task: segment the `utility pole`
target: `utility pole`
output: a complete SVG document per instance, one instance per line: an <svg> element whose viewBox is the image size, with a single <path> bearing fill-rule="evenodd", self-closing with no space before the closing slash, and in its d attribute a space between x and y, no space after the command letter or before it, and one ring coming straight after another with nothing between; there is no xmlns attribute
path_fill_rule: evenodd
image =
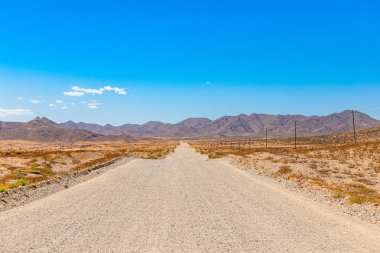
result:
<svg viewBox="0 0 380 253"><path fill-rule="evenodd" d="M265 131L266 129L266 150L268 147L268 132L266 127Z"/></svg>
<svg viewBox="0 0 380 253"><path fill-rule="evenodd" d="M355 114L353 109L352 111L352 117L353 127L354 141L355 145L356 143L356 133L355 118Z"/></svg>
<svg viewBox="0 0 380 253"><path fill-rule="evenodd" d="M296 150L297 148L297 121L295 121L295 131L294 146Z"/></svg>

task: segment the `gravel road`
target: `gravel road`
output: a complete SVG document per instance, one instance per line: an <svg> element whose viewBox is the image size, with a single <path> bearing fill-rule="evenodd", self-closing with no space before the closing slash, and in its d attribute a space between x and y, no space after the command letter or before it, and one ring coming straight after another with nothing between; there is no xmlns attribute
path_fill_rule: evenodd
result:
<svg viewBox="0 0 380 253"><path fill-rule="evenodd" d="M182 144L175 152L164 160L135 160L108 171L98 177L22 206L0 213L0 252L194 252L380 252L380 228L371 224L362 223L318 203L297 194L270 180L249 174L232 166L221 160L209 160L193 151L187 144Z"/></svg>

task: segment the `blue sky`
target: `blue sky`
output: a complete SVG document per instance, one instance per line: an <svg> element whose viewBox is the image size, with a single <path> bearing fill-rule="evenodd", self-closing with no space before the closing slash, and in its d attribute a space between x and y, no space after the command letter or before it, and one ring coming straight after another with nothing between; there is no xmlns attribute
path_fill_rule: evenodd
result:
<svg viewBox="0 0 380 253"><path fill-rule="evenodd" d="M225 115L257 113L323 115L351 108L359 109L380 119L380 107L372 107L380 103L380 3L376 1L237 1L142 1L75 1L3 0L0 9L0 120L13 121L24 121L39 116L45 116L59 122L68 120L92 122L104 124L141 123L151 120L177 122L188 117L208 117L212 119Z"/></svg>

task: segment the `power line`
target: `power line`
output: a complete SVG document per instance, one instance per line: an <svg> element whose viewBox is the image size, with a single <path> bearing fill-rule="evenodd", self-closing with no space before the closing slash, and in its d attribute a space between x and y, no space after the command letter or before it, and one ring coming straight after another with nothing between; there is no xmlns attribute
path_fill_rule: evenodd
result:
<svg viewBox="0 0 380 253"><path fill-rule="evenodd" d="M380 105L372 105L374 106L370 106L362 108L356 109L360 111L363 110L372 109L373 108L380 107Z"/></svg>

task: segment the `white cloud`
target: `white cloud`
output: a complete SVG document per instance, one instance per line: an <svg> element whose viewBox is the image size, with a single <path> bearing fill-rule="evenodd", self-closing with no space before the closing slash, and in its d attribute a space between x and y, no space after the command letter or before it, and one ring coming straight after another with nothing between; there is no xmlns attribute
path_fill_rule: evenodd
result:
<svg viewBox="0 0 380 253"><path fill-rule="evenodd" d="M57 105L58 104L61 104L65 102L61 100L56 100Z"/></svg>
<svg viewBox="0 0 380 253"><path fill-rule="evenodd" d="M19 97L16 99L20 100L24 100L24 98L23 97Z"/></svg>
<svg viewBox="0 0 380 253"><path fill-rule="evenodd" d="M73 86L72 89L74 91L85 93L93 94L97 94L101 95L102 94L104 90L103 88L97 89L91 89L81 88L78 86Z"/></svg>
<svg viewBox="0 0 380 253"><path fill-rule="evenodd" d="M33 113L33 112L27 109L8 109L0 108L0 117L13 116L28 115L32 115Z"/></svg>
<svg viewBox="0 0 380 253"><path fill-rule="evenodd" d="M103 91L113 91L117 94L122 95L128 94L127 93L124 88L113 87L111 86L106 86L102 88L97 89L89 88L82 88L78 86L72 86L72 91L64 92L64 95L71 96L82 96L86 94L101 95L105 92Z"/></svg>
<svg viewBox="0 0 380 253"><path fill-rule="evenodd" d="M82 101L79 103L83 104L87 104L87 102L86 101Z"/></svg>
<svg viewBox="0 0 380 253"><path fill-rule="evenodd" d="M85 95L85 93L77 91L70 91L68 92L64 92L63 94L67 96L74 96L79 97Z"/></svg>
<svg viewBox="0 0 380 253"><path fill-rule="evenodd" d="M49 107L56 107L56 105L54 104L49 104Z"/></svg>
<svg viewBox="0 0 380 253"><path fill-rule="evenodd" d="M36 104L41 103L41 102L42 101L33 99L31 100L29 101Z"/></svg>
<svg viewBox="0 0 380 253"><path fill-rule="evenodd" d="M62 106L64 107L61 107L61 109L68 109L70 108L66 106Z"/></svg>
<svg viewBox="0 0 380 253"><path fill-rule="evenodd" d="M105 85L104 90L110 91L114 91L116 94L123 95L127 94L128 93L124 90L126 89L116 87L106 86Z"/></svg>
<svg viewBox="0 0 380 253"><path fill-rule="evenodd" d="M98 109L100 105L100 103L99 103L95 101L96 102L93 102L87 103L88 108L91 109Z"/></svg>

